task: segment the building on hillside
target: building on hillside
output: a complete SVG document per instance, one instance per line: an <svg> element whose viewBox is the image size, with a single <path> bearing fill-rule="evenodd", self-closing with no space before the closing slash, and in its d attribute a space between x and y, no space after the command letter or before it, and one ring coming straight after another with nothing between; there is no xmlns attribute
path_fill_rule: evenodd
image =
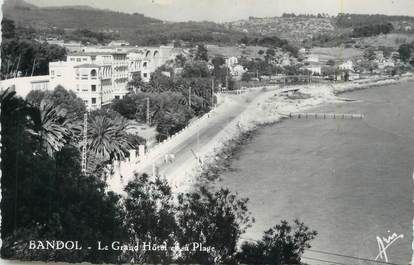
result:
<svg viewBox="0 0 414 265"><path fill-rule="evenodd" d="M128 71L127 53L112 52L108 53L100 52L102 53L78 53L68 55L66 62L53 62L49 63L50 86L53 90L53 88L60 85L67 89L75 92L85 103L89 110L98 109L102 106L108 104L114 99L121 98L127 93Z"/></svg>
<svg viewBox="0 0 414 265"><path fill-rule="evenodd" d="M57 45L63 47L64 47L64 40L62 40L55 38L47 38L46 41L48 44L53 45Z"/></svg>
<svg viewBox="0 0 414 265"><path fill-rule="evenodd" d="M352 61L350 60L346 60L348 61L341 63L343 64L338 65L338 69L343 70L352 70L353 72L354 68L354 65Z"/></svg>
<svg viewBox="0 0 414 265"><path fill-rule="evenodd" d="M225 58L225 62L228 68L232 68L234 66L238 64L238 58L233 56L234 57L230 57L226 59Z"/></svg>
<svg viewBox="0 0 414 265"><path fill-rule="evenodd" d="M49 90L50 88L49 82L50 80L48 75L43 75L41 76L21 77L4 80L0 81L0 90L4 90L8 88L12 89L17 93L15 94L21 97L24 98L28 95L30 91L35 90L43 90L41 91Z"/></svg>
<svg viewBox="0 0 414 265"><path fill-rule="evenodd" d="M111 41L108 45L110 47L125 46L129 46L130 44L130 43L124 40L113 40L115 41Z"/></svg>
<svg viewBox="0 0 414 265"><path fill-rule="evenodd" d="M384 54L382 50L379 50L374 52L375 54L375 61L377 62L381 62L385 59Z"/></svg>
<svg viewBox="0 0 414 265"><path fill-rule="evenodd" d="M389 67L393 67L391 68L395 67L395 64L392 59L387 59L385 60L384 60L378 63L378 68L382 70Z"/></svg>
<svg viewBox="0 0 414 265"><path fill-rule="evenodd" d="M161 66L175 59L177 55L182 54L182 49L176 48L172 46L161 46L159 47L138 47L132 48L127 50L128 56L128 61L130 74L130 78L135 75L140 74L141 78L144 82L149 82L151 74Z"/></svg>
<svg viewBox="0 0 414 265"><path fill-rule="evenodd" d="M241 65L234 65L234 66L230 68L230 73L232 77L236 80L241 80L242 76L246 71L247 73L247 70Z"/></svg>
<svg viewBox="0 0 414 265"><path fill-rule="evenodd" d="M66 41L63 45L69 53L79 52L82 51L83 46L81 42L71 41L67 42Z"/></svg>
<svg viewBox="0 0 414 265"><path fill-rule="evenodd" d="M305 62L314 63L318 63L319 61L319 57L315 55L311 55L307 58L306 58Z"/></svg>
<svg viewBox="0 0 414 265"><path fill-rule="evenodd" d="M306 48L302 47L303 48L300 48L298 52L301 54L306 54Z"/></svg>
<svg viewBox="0 0 414 265"><path fill-rule="evenodd" d="M140 75L143 81L148 82L151 74L159 67L175 57L180 51L168 46L154 47L113 47L92 46L88 47L83 47L82 51L69 54L66 61L49 63L50 85L51 89L59 85L67 89L74 91L79 97L83 99L88 109L97 109L104 105L108 104L114 99L119 99L128 93L127 84L135 75Z"/></svg>
<svg viewBox="0 0 414 265"><path fill-rule="evenodd" d="M303 67L303 69L305 69L311 72L312 75L321 75L322 73L322 64L320 63L310 63L310 64Z"/></svg>

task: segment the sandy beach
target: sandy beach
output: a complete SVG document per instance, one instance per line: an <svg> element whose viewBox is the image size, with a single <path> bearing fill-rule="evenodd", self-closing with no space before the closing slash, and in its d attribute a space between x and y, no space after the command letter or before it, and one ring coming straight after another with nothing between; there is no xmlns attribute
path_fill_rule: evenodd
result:
<svg viewBox="0 0 414 265"><path fill-rule="evenodd" d="M187 190L197 183L197 179L205 168L216 162L216 156L223 148L227 142L240 136L242 134L254 130L261 125L271 124L279 122L290 114L307 110L326 103L338 103L345 102L349 99L341 97L341 93L367 88L371 88L411 81L411 77L397 80L393 79L379 80L371 80L363 82L342 83L329 85L323 84L316 84L304 85L280 88L272 87L265 89L257 96L253 98L246 95L247 99L252 100L246 110L224 127L223 130L214 137L206 144L202 148L198 153L199 160L191 158L181 165L175 167L165 175L177 192L182 192ZM306 98L292 99L281 92L293 89L306 96Z"/></svg>
<svg viewBox="0 0 414 265"><path fill-rule="evenodd" d="M145 156L137 161L126 161L115 164L116 174L108 180L109 189L121 194L123 193L123 188L135 173L157 174L167 179L175 192L185 192L192 188L203 171L210 165L216 163L216 155L220 153L227 142L238 137L243 133L255 130L259 126L279 122L291 113L303 112L308 109L327 103L335 103L344 102L348 99L341 97L340 93L371 87L387 85L411 81L412 76L398 79L375 79L353 82L330 84L312 84L283 87L275 86L252 88L239 95L221 95L222 103L215 109L189 124L185 129L161 143L148 150ZM174 161L166 162L165 154L174 156Z"/></svg>

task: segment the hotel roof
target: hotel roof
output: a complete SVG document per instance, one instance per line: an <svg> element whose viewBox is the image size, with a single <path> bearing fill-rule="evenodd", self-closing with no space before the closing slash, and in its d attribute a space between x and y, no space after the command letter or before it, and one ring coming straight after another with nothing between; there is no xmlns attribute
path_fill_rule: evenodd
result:
<svg viewBox="0 0 414 265"><path fill-rule="evenodd" d="M77 52L69 53L68 56L89 56L106 55L112 55L121 54L125 55L127 54L126 52L114 51L101 51L97 52Z"/></svg>
<svg viewBox="0 0 414 265"><path fill-rule="evenodd" d="M101 65L93 64L82 64L80 65L74 66L74 68L99 68L100 66Z"/></svg>

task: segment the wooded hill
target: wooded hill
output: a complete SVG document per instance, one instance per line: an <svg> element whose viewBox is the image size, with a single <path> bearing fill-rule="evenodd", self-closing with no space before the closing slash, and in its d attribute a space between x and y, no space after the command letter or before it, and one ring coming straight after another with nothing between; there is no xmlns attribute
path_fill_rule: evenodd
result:
<svg viewBox="0 0 414 265"><path fill-rule="evenodd" d="M36 28L44 28L55 27L64 29L69 28L75 29L82 28L87 28L93 30L129 28L135 27L139 25L155 23L162 23L162 21L152 18L150 18L138 13L130 14L106 10L83 6L63 7L52 7L42 8L29 4L22 0L6 0L3 6L3 12L4 16L16 22L16 25Z"/></svg>

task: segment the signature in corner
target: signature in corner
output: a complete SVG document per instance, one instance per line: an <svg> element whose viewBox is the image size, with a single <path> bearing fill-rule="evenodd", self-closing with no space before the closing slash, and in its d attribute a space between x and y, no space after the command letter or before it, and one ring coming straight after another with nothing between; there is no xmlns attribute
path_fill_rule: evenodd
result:
<svg viewBox="0 0 414 265"><path fill-rule="evenodd" d="M378 236L376 237L378 245L379 253L375 259L376 260L380 259L386 261L384 262L389 262L386 250L394 243L399 239L405 238L403 234L396 235L398 234L394 233L393 234L388 236L389 237L380 237ZM390 233L390 231L387 232Z"/></svg>

